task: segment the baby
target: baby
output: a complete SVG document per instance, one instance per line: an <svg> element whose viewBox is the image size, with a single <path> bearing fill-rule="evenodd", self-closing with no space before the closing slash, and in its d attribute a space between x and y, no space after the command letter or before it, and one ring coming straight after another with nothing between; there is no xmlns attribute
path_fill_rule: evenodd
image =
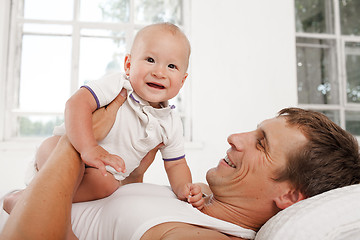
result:
<svg viewBox="0 0 360 240"><path fill-rule="evenodd" d="M121 185L121 181L125 178L136 168L147 153L161 143L165 144L160 149L170 184L177 197L182 200L187 200L189 196L201 195L200 187L192 183L191 174L186 162L184 151L183 128L180 118L169 104L168 100L174 98L182 87L187 76L187 71L190 53L190 45L188 39L178 27L169 23L161 23L148 26L140 30L136 36L132 46L130 54L126 55L124 63L125 74L119 73L109 74L99 80L90 82L85 86L79 89L68 101L66 105L65 116L66 133L74 147L81 155L82 159L88 167L86 171L86 177L92 184L82 182L74 199L75 202L92 200L105 197L112 193ZM108 104L118 95L123 87L127 90L128 99L119 110L113 127L107 136L100 142L96 142L92 129L92 112ZM65 133L62 127L54 129L54 135L61 135ZM107 172L113 173L111 177L107 177Z"/></svg>
<svg viewBox="0 0 360 240"><path fill-rule="evenodd" d="M161 144L160 150L171 187L173 191L179 199L187 201L200 210L203 206L202 193L199 185L193 184L191 174L185 159L183 132L183 126L180 118L173 109L175 107L168 104L168 100L176 96L182 87L188 75L187 71L190 53L190 43L182 31L175 25L168 23L160 23L147 26L139 31L134 40L130 54L126 55L124 63L125 73L111 73L98 80L92 81L78 90L66 103L65 112L65 124L54 129L53 141L57 141L60 135L66 134L86 165L84 176L74 196L73 202L83 202L107 197L119 188L126 177L139 166L140 162L148 152ZM98 143L95 139L92 126L92 114L95 110L108 104L118 95L124 87L127 92L127 99L118 111L114 125L106 137ZM45 160L40 148L37 154L37 167L40 168ZM12 197L7 197L10 202Z"/></svg>

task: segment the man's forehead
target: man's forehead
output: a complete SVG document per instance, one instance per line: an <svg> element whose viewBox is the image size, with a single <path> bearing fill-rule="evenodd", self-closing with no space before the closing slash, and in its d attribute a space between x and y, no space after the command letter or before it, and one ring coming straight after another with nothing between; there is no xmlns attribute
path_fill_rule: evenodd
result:
<svg viewBox="0 0 360 240"><path fill-rule="evenodd" d="M278 120L279 117L276 117L272 118L266 119L257 124L257 128L263 128L261 129L268 128L268 125L271 125L277 123L275 122L280 122L277 124L283 125L285 126L286 125L286 121L283 121L283 123L281 124L282 121L281 121L275 121Z"/></svg>
<svg viewBox="0 0 360 240"><path fill-rule="evenodd" d="M265 135L269 145L278 143L278 141L282 141L285 137L285 139L291 137L287 135L292 135L297 133L296 129L288 125L286 121L285 117L281 116L278 117L274 117L274 118L267 119L258 124L258 130L262 132L264 136Z"/></svg>
<svg viewBox="0 0 360 240"><path fill-rule="evenodd" d="M269 145L278 148L278 147L292 151L291 150L292 148L296 148L303 144L308 141L307 140L303 133L302 133L298 127L287 124L286 118L283 116L280 116L268 119L261 122L257 127L266 134L267 140Z"/></svg>

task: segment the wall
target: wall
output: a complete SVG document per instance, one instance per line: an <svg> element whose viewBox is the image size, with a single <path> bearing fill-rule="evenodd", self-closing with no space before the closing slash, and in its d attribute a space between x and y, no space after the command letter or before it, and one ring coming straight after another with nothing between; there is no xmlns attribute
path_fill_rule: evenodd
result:
<svg viewBox="0 0 360 240"><path fill-rule="evenodd" d="M186 84L191 84L192 90L193 133L194 143L186 146L187 159L193 174L194 181L205 181L206 170L217 165L220 158L224 157L229 146L226 141L228 135L235 132L247 131L255 129L257 124L266 118L272 117L283 107L294 106L297 102L296 90L295 37L293 1L285 0L270 1L266 0L254 0L250 1L240 0L190 0L191 15L187 16L190 26L189 36L192 46L192 50L190 75ZM19 161L23 159L30 160L34 150L34 145L27 145L27 149L21 149L15 143L16 147L0 146L0 164L8 166L1 171L0 189L18 187L28 163ZM162 161L158 157L145 176L145 181L163 184L167 184L167 179L162 166ZM14 173L17 168L18 175Z"/></svg>

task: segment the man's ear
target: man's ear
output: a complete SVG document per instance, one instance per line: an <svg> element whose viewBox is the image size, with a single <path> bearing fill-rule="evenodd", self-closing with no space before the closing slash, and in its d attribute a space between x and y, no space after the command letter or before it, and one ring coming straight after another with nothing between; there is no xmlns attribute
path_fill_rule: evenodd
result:
<svg viewBox="0 0 360 240"><path fill-rule="evenodd" d="M278 208L283 210L284 209L292 205L297 202L301 201L301 200L305 199L305 196L298 190L292 189L288 189L288 192L286 192L275 199L275 203Z"/></svg>
<svg viewBox="0 0 360 240"><path fill-rule="evenodd" d="M131 56L130 54L126 54L124 62L124 67L125 73L128 77L130 73L131 60Z"/></svg>

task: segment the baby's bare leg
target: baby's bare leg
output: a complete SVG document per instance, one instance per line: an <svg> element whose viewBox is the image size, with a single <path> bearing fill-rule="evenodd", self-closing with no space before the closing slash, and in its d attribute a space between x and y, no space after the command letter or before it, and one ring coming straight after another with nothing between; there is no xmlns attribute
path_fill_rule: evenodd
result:
<svg viewBox="0 0 360 240"><path fill-rule="evenodd" d="M117 190L120 186L120 182L114 178L113 174L108 173L107 176L103 176L103 175L97 168L87 167L82 180L73 199L73 202L81 202L95 200L107 197Z"/></svg>
<svg viewBox="0 0 360 240"><path fill-rule="evenodd" d="M117 181L110 172L105 178L98 169L89 167L90 168L85 168L84 176L74 196L73 202L81 202L94 200L103 198L109 196L120 186L119 181ZM56 145L60 138L60 136L54 136L45 140L43 144L40 146L36 155L36 165L38 170L41 169L44 164L49 157Z"/></svg>
<svg viewBox="0 0 360 240"><path fill-rule="evenodd" d="M39 171L42 167L53 151L57 144L61 136L53 136L48 138L41 144L36 153L35 160L36 169Z"/></svg>
<svg viewBox="0 0 360 240"><path fill-rule="evenodd" d="M19 190L21 191L13 192L4 197L3 206L3 208L9 215L22 194L23 190Z"/></svg>

